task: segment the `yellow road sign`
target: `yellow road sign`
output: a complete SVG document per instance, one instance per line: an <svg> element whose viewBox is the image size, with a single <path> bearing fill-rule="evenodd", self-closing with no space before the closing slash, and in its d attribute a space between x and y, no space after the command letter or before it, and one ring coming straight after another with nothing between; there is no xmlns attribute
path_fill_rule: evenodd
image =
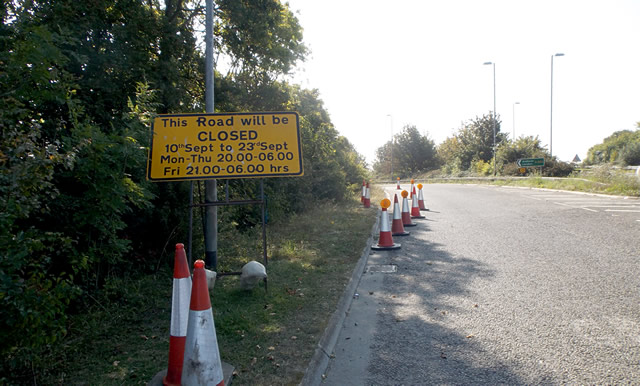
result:
<svg viewBox="0 0 640 386"><path fill-rule="evenodd" d="M148 159L147 174L148 179L154 181L170 181L195 179L303 176L302 157L299 130L299 115L294 112L255 112L249 113L194 114L159 115L153 120L151 146Z"/></svg>

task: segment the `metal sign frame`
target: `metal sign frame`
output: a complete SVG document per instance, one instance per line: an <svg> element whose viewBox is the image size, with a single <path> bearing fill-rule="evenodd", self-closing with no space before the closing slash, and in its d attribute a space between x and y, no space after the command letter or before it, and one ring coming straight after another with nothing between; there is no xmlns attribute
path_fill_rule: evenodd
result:
<svg viewBox="0 0 640 386"><path fill-rule="evenodd" d="M260 195L259 199L253 200L229 200L229 184L226 180L225 199L224 201L193 203L193 180L190 189L189 214L188 245L187 249L188 255L188 261L190 268L192 265L192 251L193 229L193 208L200 207L217 206L254 205L261 205L262 240L263 260L263 264L267 269L268 263L267 249L266 228L267 224L266 219L266 197L264 193L264 179L260 179ZM217 267L217 260L212 268L216 272L218 277L236 275L241 275L240 271L224 272L218 272ZM265 287L265 291L267 291L267 278L264 279Z"/></svg>

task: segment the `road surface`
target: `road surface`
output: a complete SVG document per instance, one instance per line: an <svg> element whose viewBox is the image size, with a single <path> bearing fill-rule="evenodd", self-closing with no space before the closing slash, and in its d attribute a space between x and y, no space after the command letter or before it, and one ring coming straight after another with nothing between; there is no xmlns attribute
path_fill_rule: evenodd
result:
<svg viewBox="0 0 640 386"><path fill-rule="evenodd" d="M423 190L429 213L412 228L410 236L393 238L403 247L396 251L372 252L339 336L326 372L325 385L527 384L640 384L640 201L563 192L475 185L428 184ZM393 199L396 185L385 187Z"/></svg>

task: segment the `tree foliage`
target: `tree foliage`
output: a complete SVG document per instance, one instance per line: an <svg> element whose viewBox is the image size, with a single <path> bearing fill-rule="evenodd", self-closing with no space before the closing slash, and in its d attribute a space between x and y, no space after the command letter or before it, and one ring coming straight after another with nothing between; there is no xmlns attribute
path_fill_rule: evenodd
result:
<svg viewBox="0 0 640 386"><path fill-rule="evenodd" d="M202 1L167 0L163 1L97 0L89 2L61 0L57 1L11 1L2 3L0 38L0 189L2 195L0 217L0 353L4 359L0 381L23 383L25 374L39 368L46 359L40 355L47 346L65 336L68 311L82 309L87 299L111 279L155 268L147 260L162 253L165 243L185 241L188 183L151 184L145 180L146 151L149 141L149 122L155 113L202 112L204 104L204 59L198 36L204 15ZM215 35L218 49L231 65L226 75L216 74L216 98L218 111L263 111L296 110L300 111L305 177L267 180L266 189L273 215L304 209L305 198L340 199L348 196L365 173L363 160L333 126L317 92L289 85L281 79L306 55L300 24L287 6L276 0L217 1ZM255 209L237 207L222 213L223 228L250 226L255 222ZM254 185L238 179L230 183L231 192L257 197Z"/></svg>
<svg viewBox="0 0 640 386"><path fill-rule="evenodd" d="M442 165L442 170L447 174L458 174L489 175L493 174L514 175L521 175L519 168L516 163L519 158L545 158L545 166L541 173L550 176L567 176L574 170L572 166L549 156L538 137L526 136L511 140L506 133L501 133L499 117L495 123L496 133L495 172L493 158L493 139L494 123L492 113L469 121L451 137L449 137L437 147L437 156ZM537 172L533 169L527 169L526 173Z"/></svg>
<svg viewBox="0 0 640 386"><path fill-rule="evenodd" d="M454 173L468 170L481 161L481 165L488 163L492 163L493 157L494 131L494 118L492 113L478 117L467 122L453 137L447 138L438 148L437 153L439 158L444 165L445 170L450 173ZM500 132L501 122L498 115L495 119L495 142L497 147L507 139L507 135Z"/></svg>
<svg viewBox="0 0 640 386"><path fill-rule="evenodd" d="M393 170L393 177L398 176L402 178L416 175L416 174L437 168L437 164L435 145L433 141L426 136L421 135L416 127L411 125L406 125L399 134L394 135L393 139L376 150L376 159L373 166L375 173L381 175L387 175Z"/></svg>
<svg viewBox="0 0 640 386"><path fill-rule="evenodd" d="M617 131L603 140L603 142L590 148L584 163L588 165L593 165L605 163L613 163L625 165L640 165L640 123L638 123L638 129L634 131L630 130Z"/></svg>

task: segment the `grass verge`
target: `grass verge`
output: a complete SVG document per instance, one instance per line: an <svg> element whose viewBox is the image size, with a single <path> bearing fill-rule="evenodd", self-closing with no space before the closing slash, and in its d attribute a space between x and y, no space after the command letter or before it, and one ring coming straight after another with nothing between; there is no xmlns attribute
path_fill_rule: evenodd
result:
<svg viewBox="0 0 640 386"><path fill-rule="evenodd" d="M622 170L617 170L606 166L575 173L571 176L566 178L554 177L543 177L535 175L527 177L512 177L508 176L488 177L439 177L423 176L418 180L432 183L476 183L509 186L518 186L553 189L615 195L640 197L640 178L632 173Z"/></svg>
<svg viewBox="0 0 640 386"><path fill-rule="evenodd" d="M219 279L211 296L219 347L223 360L236 367L233 385L294 385L299 383L357 262L361 255L376 217L376 209L365 209L354 201L342 204L317 203L304 213L292 216L285 222L268 225L268 292L263 283L251 291L240 290L238 276L226 276ZM171 266L167 263L155 274L137 278L123 278L110 280L100 297L88 300L92 304L86 313L73 317L67 338L55 346L45 360L47 371L34 371L30 384L116 385L145 384L167 364L172 284ZM260 260L260 229L244 234L220 234L220 270L238 270L249 260Z"/></svg>

